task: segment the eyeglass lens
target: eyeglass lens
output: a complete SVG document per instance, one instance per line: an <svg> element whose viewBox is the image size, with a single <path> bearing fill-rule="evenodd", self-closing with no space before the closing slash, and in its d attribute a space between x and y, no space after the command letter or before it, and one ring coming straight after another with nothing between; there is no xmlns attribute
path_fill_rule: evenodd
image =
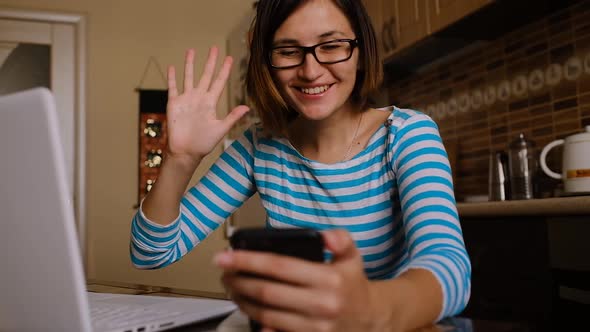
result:
<svg viewBox="0 0 590 332"><path fill-rule="evenodd" d="M348 40L344 41L333 41L319 44L308 48L297 46L278 47L272 50L271 62L273 66L279 68L299 66L304 62L306 53L310 52L313 54L318 62L323 64L327 64L339 62L347 60L351 56L353 47L352 45L352 41Z"/></svg>

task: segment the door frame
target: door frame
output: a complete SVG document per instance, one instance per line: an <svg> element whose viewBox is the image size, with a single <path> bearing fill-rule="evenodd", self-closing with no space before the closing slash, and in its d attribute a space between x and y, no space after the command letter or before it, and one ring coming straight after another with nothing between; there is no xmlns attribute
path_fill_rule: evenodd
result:
<svg viewBox="0 0 590 332"><path fill-rule="evenodd" d="M75 32L75 52L74 56L75 62L74 85L75 89L74 118L75 123L74 130L75 143L74 180L74 193L76 198L73 202L77 225L78 239L84 263L87 267L86 246L87 239L86 228L86 61L86 16L79 14L64 13L6 8L0 8L0 19L22 20L31 22L62 23L73 25Z"/></svg>

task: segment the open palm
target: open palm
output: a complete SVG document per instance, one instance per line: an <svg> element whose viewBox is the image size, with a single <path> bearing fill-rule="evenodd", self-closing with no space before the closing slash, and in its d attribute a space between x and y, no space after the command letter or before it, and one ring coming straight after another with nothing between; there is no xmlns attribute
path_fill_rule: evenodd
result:
<svg viewBox="0 0 590 332"><path fill-rule="evenodd" d="M246 105L238 105L224 118L218 118L216 110L218 102L228 79L232 63L232 57L226 57L216 77L214 75L218 54L217 47L212 47L209 54L203 73L196 86L194 86L193 69L195 53L193 49L187 51L185 60L184 83L183 91L179 94L176 84L176 72L173 66L168 67L168 100L167 109L168 131L168 153L172 156L196 160L210 153L217 144L227 133L230 129L249 109Z"/></svg>

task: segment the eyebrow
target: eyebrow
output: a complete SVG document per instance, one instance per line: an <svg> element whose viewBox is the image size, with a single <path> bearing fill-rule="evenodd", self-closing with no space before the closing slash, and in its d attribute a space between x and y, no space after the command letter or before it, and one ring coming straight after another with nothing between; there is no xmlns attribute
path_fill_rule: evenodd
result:
<svg viewBox="0 0 590 332"><path fill-rule="evenodd" d="M280 46L278 45L293 44L299 44L299 41L295 39L285 38L281 39L279 39L273 42L273 47ZM345 33L335 30L330 30L332 31L325 32L321 34L317 37L322 38L330 37L336 35L340 35L345 36Z"/></svg>

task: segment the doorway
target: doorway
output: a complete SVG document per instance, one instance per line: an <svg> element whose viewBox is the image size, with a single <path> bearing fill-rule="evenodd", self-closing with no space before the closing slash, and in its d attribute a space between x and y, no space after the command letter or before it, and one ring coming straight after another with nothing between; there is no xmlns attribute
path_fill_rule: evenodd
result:
<svg viewBox="0 0 590 332"><path fill-rule="evenodd" d="M7 9L0 8L0 95L11 93L37 87L48 87L54 94L60 126L61 141L65 154L68 185L73 204L79 241L84 262L86 262L85 247L86 240L85 227L85 24L85 18L81 15Z"/></svg>

